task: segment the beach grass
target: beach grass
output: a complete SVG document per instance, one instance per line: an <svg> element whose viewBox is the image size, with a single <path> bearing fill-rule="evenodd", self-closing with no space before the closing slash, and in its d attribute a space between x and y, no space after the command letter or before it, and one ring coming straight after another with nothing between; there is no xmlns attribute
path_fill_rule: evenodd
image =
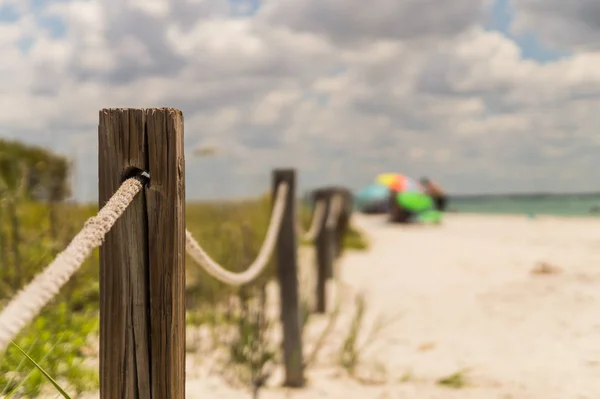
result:
<svg viewBox="0 0 600 399"><path fill-rule="evenodd" d="M10 392L17 396L36 397L57 384L74 397L98 387L97 368L85 360L97 350L93 343L99 332L99 263L97 249L63 288L58 296L47 305L33 323L22 331L5 353L0 354L0 397ZM47 204L21 201L12 210L3 205L0 212L0 308L4 307L12 296L46 266L70 241L81 228L86 219L97 213L97 205L56 204L51 210ZM212 258L228 269L238 271L245 269L257 255L263 242L270 216L270 200L266 197L256 200L214 203L208 202L190 202L186 209L187 228ZM215 305L226 302L231 298L239 296L240 290L217 281L188 258L186 262L186 307L191 316L187 319L195 324L213 323L219 316L203 309L216 309ZM364 249L369 245L359 231L351 230L343 243L347 248ZM274 268L271 262L261 277L247 288L251 292L274 276ZM305 229L310 223L310 210L301 207L301 220ZM244 329L251 331L254 325L246 323Z"/></svg>

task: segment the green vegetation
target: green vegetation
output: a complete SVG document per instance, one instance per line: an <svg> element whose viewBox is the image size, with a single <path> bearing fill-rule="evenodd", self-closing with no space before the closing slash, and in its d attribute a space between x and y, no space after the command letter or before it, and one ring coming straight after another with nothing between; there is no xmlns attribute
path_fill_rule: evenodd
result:
<svg viewBox="0 0 600 399"><path fill-rule="evenodd" d="M365 318L367 311L367 302L364 294L358 294L355 298L355 303L354 312L346 335L340 348L338 362L349 374L349 375L365 382L367 382L365 378L357 374L357 368L363 361L364 356L370 346L374 344L387 327L388 329L392 324L396 322L400 315L390 318L386 318L380 317L376 318L370 328L367 328L365 324ZM365 331L369 332L364 336Z"/></svg>
<svg viewBox="0 0 600 399"><path fill-rule="evenodd" d="M364 250L368 249L369 244L365 236L360 233L357 229L352 226L351 225L344 239L344 247L348 249L360 250Z"/></svg>
<svg viewBox="0 0 600 399"><path fill-rule="evenodd" d="M468 370L460 370L440 379L437 382L439 385L455 389L460 389L465 387L468 385L466 372Z"/></svg>
<svg viewBox="0 0 600 399"><path fill-rule="evenodd" d="M54 380L51 375L33 359L30 355L17 345L13 343L14 347L18 349L21 354L35 367L35 370L39 371L43 375L46 380L50 382L53 386L59 393L61 395L66 399L72 399L61 386ZM24 379L23 381L12 390L10 392L7 396L8 398L18 391L17 390L21 384L26 382L28 380Z"/></svg>
<svg viewBox="0 0 600 399"><path fill-rule="evenodd" d="M68 161L45 151L0 140L0 310L17 291L52 261L58 252L65 248L87 219L97 213L97 205L78 206L62 202L68 194ZM96 389L98 385L97 364L97 338L99 331L99 266L97 249L55 298L0 357L0 396L10 393L15 397L35 397L52 388L52 383L44 374L43 369L71 396L76 397L83 392ZM221 337L219 328L226 328L231 333L227 341L227 364L232 365L240 382L252 385L257 392L269 375L271 366L278 358L279 347L270 340L271 322L266 318L261 300L265 285L275 274L271 263L264 274L254 283L242 288L230 287L215 280L188 258L187 265L186 297L189 325L212 325L216 338ZM198 241L215 260L230 270L243 271L255 258L263 242L270 216L270 201L267 196L255 201L220 203L189 203L187 210L187 227ZM346 237L345 247L363 249L368 245L358 232L353 231ZM303 226L308 226L311 212L302 208ZM26 352L30 358L25 357L19 348ZM8 162L19 158L20 163Z"/></svg>
<svg viewBox="0 0 600 399"><path fill-rule="evenodd" d="M67 159L52 153L42 148L25 145L19 142L0 139L0 192L3 198L21 191L21 197L37 200L58 201L64 200L70 193L70 188L68 184L69 170L69 163Z"/></svg>

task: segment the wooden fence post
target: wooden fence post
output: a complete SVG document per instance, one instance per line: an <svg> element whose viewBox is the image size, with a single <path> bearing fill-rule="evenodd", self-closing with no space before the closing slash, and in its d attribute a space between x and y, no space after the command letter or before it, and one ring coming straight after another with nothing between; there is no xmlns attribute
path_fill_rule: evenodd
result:
<svg viewBox="0 0 600 399"><path fill-rule="evenodd" d="M295 169L278 169L273 172L273 203L274 203L278 185L282 183L287 183L289 188L287 196L284 214L277 242L276 254L281 308L280 316L283 330L283 354L285 370L285 377L284 386L293 387L302 387L305 383L302 338L302 332L298 282L296 223L295 199L296 191L296 182Z"/></svg>
<svg viewBox="0 0 600 399"><path fill-rule="evenodd" d="M314 191L314 198L315 204L319 201L324 201L325 205L325 209L324 216L321 221L315 243L315 248L317 271L316 294L316 300L315 313L325 313L327 307L326 302L327 298L326 287L328 276L333 275L334 249L334 230L327 227L328 214L332 204L332 191L329 189L320 189Z"/></svg>
<svg viewBox="0 0 600 399"><path fill-rule="evenodd" d="M183 133L183 116L181 111L168 108L156 109L102 109L99 114L99 205L103 206L125 179L143 171L150 173L149 182L107 235L104 243L100 248L100 399L185 399L185 203Z"/></svg>
<svg viewBox="0 0 600 399"><path fill-rule="evenodd" d="M342 255L344 248L344 239L349 229L349 222L353 207L352 200L353 199L351 191L342 187L331 188L335 195L341 196L342 200L342 206L336 222L334 237L334 259L338 258ZM329 275L328 278L333 278L333 275Z"/></svg>

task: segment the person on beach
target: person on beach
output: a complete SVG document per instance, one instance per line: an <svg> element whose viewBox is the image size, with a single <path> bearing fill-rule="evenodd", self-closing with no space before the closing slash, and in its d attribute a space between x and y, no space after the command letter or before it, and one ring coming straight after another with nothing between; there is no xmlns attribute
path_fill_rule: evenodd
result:
<svg viewBox="0 0 600 399"><path fill-rule="evenodd" d="M398 191L392 189L390 191L388 201L389 219L391 222L398 223L406 224L411 222L415 216L413 212L408 211L399 205L397 199Z"/></svg>
<svg viewBox="0 0 600 399"><path fill-rule="evenodd" d="M444 191L441 186L432 181L428 177L424 177L420 179L420 183L423 187L426 193L431 196L434 202L436 209L441 212L445 211L447 204L447 197Z"/></svg>

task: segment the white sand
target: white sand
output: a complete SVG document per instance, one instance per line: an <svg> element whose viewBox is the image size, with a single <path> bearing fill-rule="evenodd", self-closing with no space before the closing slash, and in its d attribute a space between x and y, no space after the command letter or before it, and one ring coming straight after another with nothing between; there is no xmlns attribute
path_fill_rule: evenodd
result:
<svg viewBox="0 0 600 399"><path fill-rule="evenodd" d="M264 399L285 398L311 399L317 398L364 399L378 398L441 399L599 399L600 392L600 220L544 218L528 219L524 216L448 215L442 226L402 226L385 224L382 218L355 215L355 224L366 231L371 241L371 251L346 254L340 263L340 277L345 287L346 312L317 365L309 371L309 385L302 390L286 390L275 387L266 388L260 397ZM348 328L348 310L353 306L347 296L362 289L368 298L370 319L379 314L392 316L402 312L404 316L383 333L376 349L365 362L365 370L374 369L373 362L381 362L387 371L388 382L382 385L363 385L345 376L331 359L338 349ZM231 389L217 376L207 375L203 368L193 366L197 359L188 355L187 398L251 398L249 391ZM456 389L441 386L435 381L466 368L467 387ZM540 260L560 268L560 272L544 275L530 273ZM313 318L311 329L321 329L326 316Z"/></svg>
<svg viewBox="0 0 600 399"><path fill-rule="evenodd" d="M344 280L353 286L366 289L372 302L380 311L393 312L399 309L407 310L405 316L388 339L385 349L387 366L398 374L409 367L419 381L388 389L411 398L537 398L541 399L600 398L600 280L600 220L568 219L450 215L442 227L401 228L381 225L381 220L357 219L373 238L372 251L367 254L350 256L343 261ZM473 387L452 393L435 385L434 380L462 368L470 368ZM562 273L547 275L532 275L530 271L539 260L562 268ZM436 346L427 352L417 349L426 342Z"/></svg>
<svg viewBox="0 0 600 399"><path fill-rule="evenodd" d="M269 387L262 393L261 398L324 398L363 399L370 398L551 399L600 398L600 231L600 220L548 218L527 219L523 216L448 215L442 227L386 225L382 218L356 215L355 224L366 231L372 243L370 252L346 254L340 265L341 280L354 290L365 290L371 315L404 313L403 317L386 331L378 343L379 349L368 362L377 360L385 364L388 374L388 384L370 386L362 385L325 366L310 371L310 385L302 390L286 391ZM216 378L188 381L188 398L231 398L250 397L226 387ZM463 369L468 369L466 375L469 386L458 390L441 386L435 381ZM561 268L560 272L546 275L532 274L532 270L540 260ZM343 338L343 330L329 344L334 352Z"/></svg>

